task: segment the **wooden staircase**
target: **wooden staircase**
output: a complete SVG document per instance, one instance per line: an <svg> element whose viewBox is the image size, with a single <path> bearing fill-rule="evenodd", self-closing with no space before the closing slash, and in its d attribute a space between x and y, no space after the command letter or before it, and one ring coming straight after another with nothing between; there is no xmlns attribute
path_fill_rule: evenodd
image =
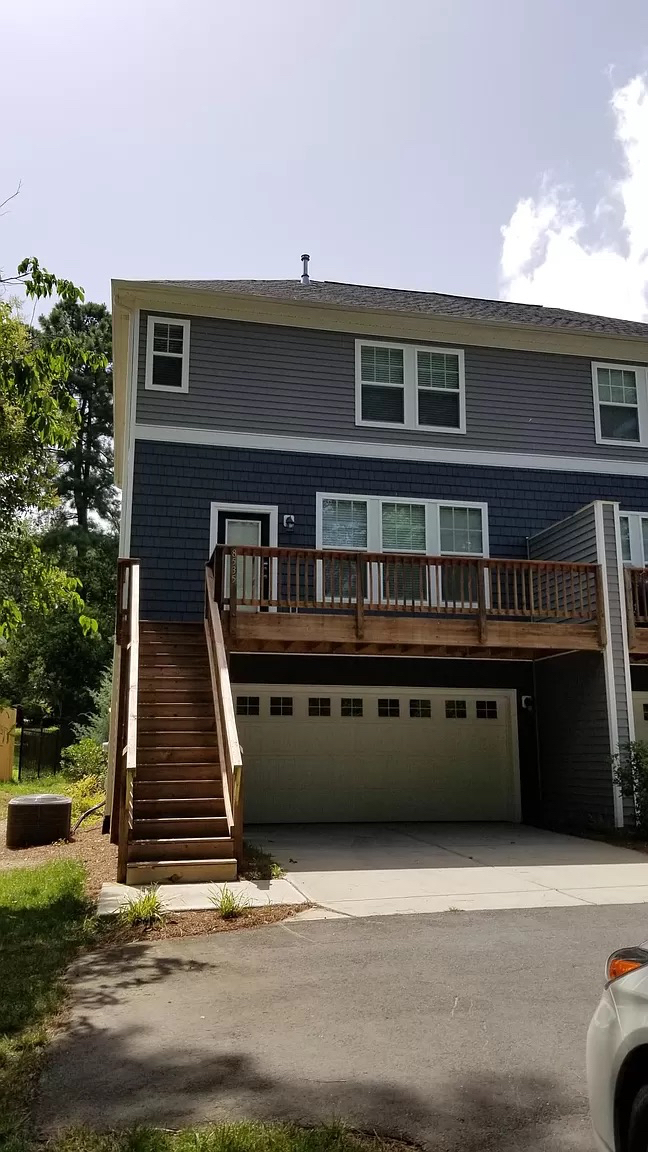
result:
<svg viewBox="0 0 648 1152"><path fill-rule="evenodd" d="M203 623L166 623L142 621L139 628L139 681L137 697L137 768L133 786L132 825L128 840L126 882L138 883L236 880L237 868L231 829L227 818L207 642Z"/></svg>

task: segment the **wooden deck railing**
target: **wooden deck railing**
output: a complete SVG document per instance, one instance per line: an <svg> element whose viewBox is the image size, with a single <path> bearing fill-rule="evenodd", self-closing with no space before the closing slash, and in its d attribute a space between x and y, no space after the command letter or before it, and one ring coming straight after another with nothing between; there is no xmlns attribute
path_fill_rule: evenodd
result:
<svg viewBox="0 0 648 1152"><path fill-rule="evenodd" d="M648 568L637 568L625 567L624 571L629 645L632 649L635 643L637 627L643 628L648 626Z"/></svg>
<svg viewBox="0 0 648 1152"><path fill-rule="evenodd" d="M600 567L594 564L457 556L431 557L414 554L379 553L218 545L210 561L217 604L228 611L230 633L238 612L249 610L356 614L356 633L361 638L365 616L391 614L451 618L476 618L482 632L488 619L596 623L604 644L604 622Z"/></svg>
<svg viewBox="0 0 648 1152"><path fill-rule="evenodd" d="M237 863L241 865L243 853L242 754L238 737L227 659L219 612L215 597L214 572L207 566L206 573L205 606L205 625L217 734L226 817Z"/></svg>
<svg viewBox="0 0 648 1152"><path fill-rule="evenodd" d="M139 560L120 558L118 562L117 577L116 661L115 674L118 680L117 695L117 717L115 730L113 776L113 798L111 820L111 839L118 844L118 859L117 878L119 883L126 883L128 848L133 826L133 789L136 772L138 675L139 665Z"/></svg>

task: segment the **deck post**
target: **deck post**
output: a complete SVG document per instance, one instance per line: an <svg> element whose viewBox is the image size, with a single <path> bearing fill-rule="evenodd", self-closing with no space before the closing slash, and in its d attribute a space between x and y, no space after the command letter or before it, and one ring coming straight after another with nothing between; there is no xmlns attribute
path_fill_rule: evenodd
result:
<svg viewBox="0 0 648 1152"><path fill-rule="evenodd" d="M230 635L234 636L236 632L237 598L237 553L234 547L230 553L229 594L229 627Z"/></svg>
<svg viewBox="0 0 648 1152"><path fill-rule="evenodd" d="M356 554L356 635L357 639L363 639L364 635L364 593L362 577L362 566L361 553Z"/></svg>
<svg viewBox="0 0 648 1152"><path fill-rule="evenodd" d="M487 614L485 590L485 569L482 563L477 561L477 591L478 613L478 635L480 644L485 644L487 641Z"/></svg>

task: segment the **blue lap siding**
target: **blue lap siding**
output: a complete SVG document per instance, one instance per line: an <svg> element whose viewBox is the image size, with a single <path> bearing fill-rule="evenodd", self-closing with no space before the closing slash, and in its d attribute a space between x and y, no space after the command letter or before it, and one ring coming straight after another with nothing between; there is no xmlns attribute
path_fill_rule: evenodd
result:
<svg viewBox="0 0 648 1152"><path fill-rule="evenodd" d="M137 441L135 447L130 554L142 560L142 616L161 619L192 619L202 615L204 565L209 553L210 502L214 501L279 505L279 546L315 547L316 492L330 491L409 498L487 502L491 555L525 557L527 538L572 513L594 499L616 500L625 509L648 512L648 479L610 475L393 461ZM287 512L295 516L294 532L282 530L282 518Z"/></svg>

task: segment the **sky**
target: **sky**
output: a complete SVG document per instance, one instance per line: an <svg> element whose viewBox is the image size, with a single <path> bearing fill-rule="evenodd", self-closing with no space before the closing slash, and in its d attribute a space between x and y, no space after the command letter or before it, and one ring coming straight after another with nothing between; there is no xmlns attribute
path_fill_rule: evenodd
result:
<svg viewBox="0 0 648 1152"><path fill-rule="evenodd" d="M309 251L313 278L518 300L648 320L648 3L644 0L228 0L0 0L0 60L4 105L0 150L0 202L21 187L0 215L0 268L6 277L27 254L85 287L87 299L110 301L110 278L298 278L301 252Z"/></svg>

